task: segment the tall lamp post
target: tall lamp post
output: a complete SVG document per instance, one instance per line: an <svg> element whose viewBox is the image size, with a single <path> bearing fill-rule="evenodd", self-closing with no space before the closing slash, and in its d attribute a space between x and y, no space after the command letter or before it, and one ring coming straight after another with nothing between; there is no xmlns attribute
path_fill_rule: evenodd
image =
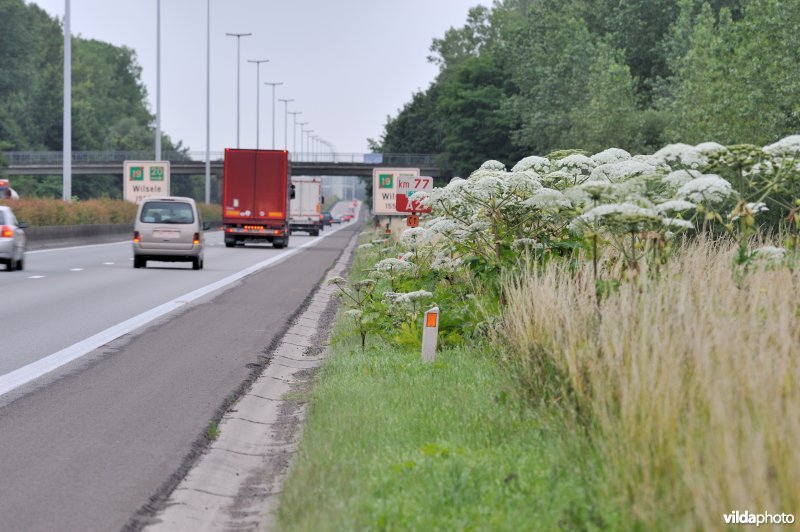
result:
<svg viewBox="0 0 800 532"><path fill-rule="evenodd" d="M269 60L248 60L248 62L256 65L257 73L256 94L257 98L256 125L256 149L259 149L260 145L260 65L263 63L269 62Z"/></svg>
<svg viewBox="0 0 800 532"><path fill-rule="evenodd" d="M240 42L242 37L252 36L252 33L226 33L226 36L237 37L237 137L237 149L240 148Z"/></svg>
<svg viewBox="0 0 800 532"><path fill-rule="evenodd" d="M293 112L289 112L289 114L293 115L293 139L292 152L296 154L297 142L296 135L297 119L297 115L302 114L302 112L298 111L291 111Z"/></svg>
<svg viewBox="0 0 800 532"><path fill-rule="evenodd" d="M303 150L303 130L305 126L309 124L308 120L307 122L298 122L297 125L301 126L300 139L300 149L299 153L304 153Z"/></svg>
<svg viewBox="0 0 800 532"><path fill-rule="evenodd" d="M62 142L63 156L63 199L66 203L71 201L72 168L71 161L72 155L71 132L72 129L71 124L72 119L71 110L71 23L70 0L65 0L64 33L64 53L63 76L64 83L63 92L63 138Z"/></svg>
<svg viewBox="0 0 800 532"><path fill-rule="evenodd" d="M206 141L205 174L205 203L210 204L210 127L210 34L211 36L210 27L210 0L207 0L207 57L206 93Z"/></svg>
<svg viewBox="0 0 800 532"><path fill-rule="evenodd" d="M294 101L294 99L279 99L278 101L284 102L285 106L285 125L284 146L284 150L287 150L288 144L288 104Z"/></svg>
<svg viewBox="0 0 800 532"><path fill-rule="evenodd" d="M272 86L272 149L275 150L275 87L283 84L283 82L265 82L265 86L266 85Z"/></svg>
<svg viewBox="0 0 800 532"><path fill-rule="evenodd" d="M156 104L156 121L155 144L155 160L160 162L162 157L161 142L161 0L157 0L157 59Z"/></svg>

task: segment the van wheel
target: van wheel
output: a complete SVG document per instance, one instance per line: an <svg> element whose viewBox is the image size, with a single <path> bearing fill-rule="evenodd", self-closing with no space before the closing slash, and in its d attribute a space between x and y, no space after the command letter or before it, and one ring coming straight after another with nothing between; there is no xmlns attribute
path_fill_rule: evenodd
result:
<svg viewBox="0 0 800 532"><path fill-rule="evenodd" d="M204 260L200 260L200 269L204 269Z"/></svg>
<svg viewBox="0 0 800 532"><path fill-rule="evenodd" d="M192 260L192 264L193 270L199 270L201 267L201 262L199 258L193 258Z"/></svg>
<svg viewBox="0 0 800 532"><path fill-rule="evenodd" d="M24 258L25 257L21 258L17 261L17 269L21 271L24 270Z"/></svg>
<svg viewBox="0 0 800 532"><path fill-rule="evenodd" d="M135 256L134 259L134 268L142 268L146 267L146 261L143 257Z"/></svg>
<svg viewBox="0 0 800 532"><path fill-rule="evenodd" d="M7 271L15 271L16 269L17 262L13 259L13 255L12 258L10 258L6 264L7 264Z"/></svg>

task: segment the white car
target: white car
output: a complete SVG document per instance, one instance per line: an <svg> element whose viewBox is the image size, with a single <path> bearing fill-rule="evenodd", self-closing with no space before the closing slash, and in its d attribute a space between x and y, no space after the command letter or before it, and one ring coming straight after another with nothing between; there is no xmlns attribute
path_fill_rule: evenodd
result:
<svg viewBox="0 0 800 532"><path fill-rule="evenodd" d="M23 229L27 227L27 224L23 222L18 222L11 208L7 206L0 206L0 264L5 264L7 271L23 270L24 266L24 256L26 248L26 237Z"/></svg>

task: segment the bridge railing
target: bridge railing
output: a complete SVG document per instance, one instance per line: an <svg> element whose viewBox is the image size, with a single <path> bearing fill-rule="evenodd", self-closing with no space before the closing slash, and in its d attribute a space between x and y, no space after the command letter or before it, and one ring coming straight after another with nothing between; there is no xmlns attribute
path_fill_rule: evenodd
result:
<svg viewBox="0 0 800 532"><path fill-rule="evenodd" d="M427 167L436 166L436 155L426 154L349 153L334 153L304 152L290 153L290 161L297 163L336 163L345 164L390 165L404 167ZM153 160L153 151L73 151L72 156L73 163L99 163L121 162L127 160ZM1 153L10 166L14 166L63 164L63 153L59 151L47 151L27 152L14 151ZM188 152L162 152L162 160L174 162L200 162L206 160L206 152L190 151ZM215 151L209 154L210 161L221 162L225 152Z"/></svg>

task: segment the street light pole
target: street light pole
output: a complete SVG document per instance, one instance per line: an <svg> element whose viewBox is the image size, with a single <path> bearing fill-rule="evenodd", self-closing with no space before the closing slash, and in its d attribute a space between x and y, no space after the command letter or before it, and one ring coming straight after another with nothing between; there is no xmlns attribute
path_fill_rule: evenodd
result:
<svg viewBox="0 0 800 532"><path fill-rule="evenodd" d="M226 36L237 37L237 149L240 148L240 42L242 37L252 36L252 33L226 33Z"/></svg>
<svg viewBox="0 0 800 532"><path fill-rule="evenodd" d="M303 151L303 131L305 126L309 124L308 120L305 122L298 122L297 125L301 126L300 143L300 149L299 154L305 153Z"/></svg>
<svg viewBox="0 0 800 532"><path fill-rule="evenodd" d="M256 149L258 150L260 146L260 65L263 63L269 62L269 60L248 60L249 63L253 63L256 65L257 73L256 94L257 98L256 127Z"/></svg>
<svg viewBox="0 0 800 532"><path fill-rule="evenodd" d="M296 111L292 111L294 112L289 112L289 114L293 115L293 148L291 152L296 153L297 142L296 135L297 119L297 115L302 114L302 112Z"/></svg>
<svg viewBox="0 0 800 532"><path fill-rule="evenodd" d="M287 150L288 144L288 104L294 101L294 99L281 99L277 100L285 103L285 125L284 146L284 150Z"/></svg>
<svg viewBox="0 0 800 532"><path fill-rule="evenodd" d="M265 85L269 85L272 86L272 149L275 150L275 87L283 84L283 82L265 82Z"/></svg>
<svg viewBox="0 0 800 532"><path fill-rule="evenodd" d="M63 76L64 83L63 92L63 139L62 143L63 155L63 200L70 203L72 195L71 189L72 181L72 153L71 134L72 130L71 97L71 19L70 0L65 0L64 35L64 53Z"/></svg>
<svg viewBox="0 0 800 532"><path fill-rule="evenodd" d="M161 0L157 0L157 76L156 99L156 122L155 145L155 161L161 161L162 152L161 147Z"/></svg>
<svg viewBox="0 0 800 532"><path fill-rule="evenodd" d="M206 146L205 169L205 203L210 205L210 128L210 34L210 0L207 0L207 50L206 103Z"/></svg>

